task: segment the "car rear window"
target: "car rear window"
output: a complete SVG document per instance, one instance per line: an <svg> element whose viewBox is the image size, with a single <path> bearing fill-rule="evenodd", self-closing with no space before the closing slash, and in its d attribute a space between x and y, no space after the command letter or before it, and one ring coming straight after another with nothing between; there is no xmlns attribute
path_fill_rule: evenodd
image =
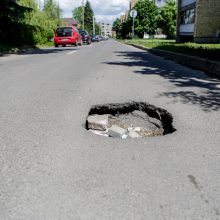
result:
<svg viewBox="0 0 220 220"><path fill-rule="evenodd" d="M72 28L70 27L64 27L60 28L57 28L56 32L58 37L68 37L72 36Z"/></svg>
<svg viewBox="0 0 220 220"><path fill-rule="evenodd" d="M81 31L79 31L80 35L84 36L88 34L87 33L86 31L79 30Z"/></svg>

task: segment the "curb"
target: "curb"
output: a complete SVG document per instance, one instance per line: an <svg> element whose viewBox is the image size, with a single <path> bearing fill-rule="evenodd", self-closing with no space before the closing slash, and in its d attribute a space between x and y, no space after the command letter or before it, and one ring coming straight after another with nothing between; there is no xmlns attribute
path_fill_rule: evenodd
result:
<svg viewBox="0 0 220 220"><path fill-rule="evenodd" d="M139 49L141 49L149 52L156 55L164 57L164 58L172 60L176 62L177 63L193 68L199 70L201 70L211 75L215 76L220 77L220 62L208 60L209 59L199 58L197 57L184 54L176 53L162 50L156 49L150 49L143 46L138 45L134 44L127 43L127 45L133 46Z"/></svg>

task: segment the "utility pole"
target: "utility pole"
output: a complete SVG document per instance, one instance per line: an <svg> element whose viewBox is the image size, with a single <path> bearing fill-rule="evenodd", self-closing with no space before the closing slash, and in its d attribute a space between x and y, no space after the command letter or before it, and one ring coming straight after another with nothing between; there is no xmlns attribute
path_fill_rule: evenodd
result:
<svg viewBox="0 0 220 220"><path fill-rule="evenodd" d="M93 16L93 35L95 35L95 16Z"/></svg>
<svg viewBox="0 0 220 220"><path fill-rule="evenodd" d="M84 31L84 0L82 0L82 28Z"/></svg>

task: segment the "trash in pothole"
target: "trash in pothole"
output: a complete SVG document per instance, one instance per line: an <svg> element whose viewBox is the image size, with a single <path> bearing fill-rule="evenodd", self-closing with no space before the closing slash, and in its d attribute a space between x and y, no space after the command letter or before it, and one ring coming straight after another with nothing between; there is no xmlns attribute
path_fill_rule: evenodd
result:
<svg viewBox="0 0 220 220"><path fill-rule="evenodd" d="M172 125L173 119L171 114L165 110L149 104L142 102L130 102L128 103L121 103L100 105L92 106L86 121L86 129L94 133L95 134L107 137L119 138L123 139L130 138L142 138L160 136L170 133L174 132L175 130Z"/></svg>

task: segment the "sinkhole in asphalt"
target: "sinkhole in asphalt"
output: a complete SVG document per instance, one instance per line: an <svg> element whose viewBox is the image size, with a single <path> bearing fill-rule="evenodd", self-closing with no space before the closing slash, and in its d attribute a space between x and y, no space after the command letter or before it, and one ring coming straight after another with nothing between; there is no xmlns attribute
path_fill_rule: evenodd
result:
<svg viewBox="0 0 220 220"><path fill-rule="evenodd" d="M86 129L98 135L109 137L126 139L127 138L144 138L149 137L162 136L176 131L172 124L173 122L173 118L171 114L166 110L144 102L129 102L127 103L117 103L100 105L96 105L92 106L89 112L88 116L86 120Z"/></svg>

